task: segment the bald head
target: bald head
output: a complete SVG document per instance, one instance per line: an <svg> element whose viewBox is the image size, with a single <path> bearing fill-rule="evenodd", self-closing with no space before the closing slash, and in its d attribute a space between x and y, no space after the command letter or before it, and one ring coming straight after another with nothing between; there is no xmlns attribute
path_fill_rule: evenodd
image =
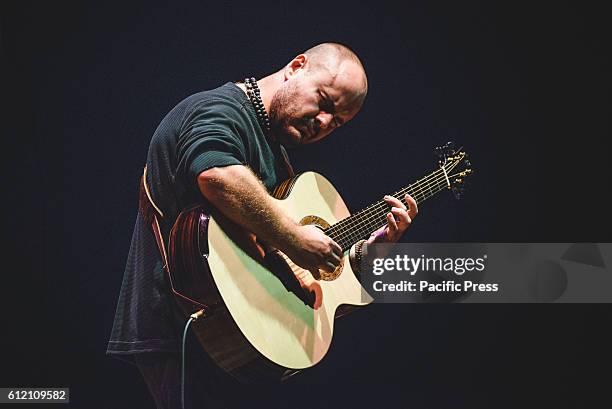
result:
<svg viewBox="0 0 612 409"><path fill-rule="evenodd" d="M265 105L267 93L269 100L269 111L272 132L280 142L289 147L311 143L322 139L351 120L361 108L365 99L368 87L366 75L362 64L354 52L345 46L337 43L323 43L309 49L293 58L283 69L261 81L260 85Z"/></svg>
<svg viewBox="0 0 612 409"><path fill-rule="evenodd" d="M347 63L356 66L357 71L360 75L353 80L362 82L362 99L365 99L368 87L365 70L358 56L350 48L338 43L329 42L316 45L302 53L308 57L309 63L306 71L315 71L323 69L328 71L332 76L336 77L343 66Z"/></svg>
<svg viewBox="0 0 612 409"><path fill-rule="evenodd" d="M315 64L325 63L336 64L343 61L348 60L352 61L357 64L363 69L361 62L355 53L347 47L338 43L333 43L323 43L315 46L302 53L309 56Z"/></svg>

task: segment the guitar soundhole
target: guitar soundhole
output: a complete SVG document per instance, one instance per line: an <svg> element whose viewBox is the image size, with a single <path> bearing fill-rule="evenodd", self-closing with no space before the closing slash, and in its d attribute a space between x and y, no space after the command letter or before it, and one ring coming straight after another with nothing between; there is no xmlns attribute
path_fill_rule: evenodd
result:
<svg viewBox="0 0 612 409"><path fill-rule="evenodd" d="M300 222L301 225L314 225L320 229L325 230L329 228L330 224L325 220L318 216L312 215L308 215L301 219ZM340 263L333 272L326 272L319 269L320 279L326 281L332 281L339 277L343 269L344 259L342 259Z"/></svg>

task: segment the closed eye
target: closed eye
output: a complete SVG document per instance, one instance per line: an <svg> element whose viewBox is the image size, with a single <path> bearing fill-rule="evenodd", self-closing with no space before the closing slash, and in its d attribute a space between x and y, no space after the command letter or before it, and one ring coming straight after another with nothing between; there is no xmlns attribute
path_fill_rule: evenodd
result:
<svg viewBox="0 0 612 409"><path fill-rule="evenodd" d="M321 100L320 105L321 108L326 112L334 114L335 108L332 100L320 93Z"/></svg>
<svg viewBox="0 0 612 409"><path fill-rule="evenodd" d="M320 107L326 112L330 113L335 116L334 117L334 128L336 128L342 125L343 121L335 115L335 107L333 101L329 98L322 94L324 93L319 92L321 99Z"/></svg>

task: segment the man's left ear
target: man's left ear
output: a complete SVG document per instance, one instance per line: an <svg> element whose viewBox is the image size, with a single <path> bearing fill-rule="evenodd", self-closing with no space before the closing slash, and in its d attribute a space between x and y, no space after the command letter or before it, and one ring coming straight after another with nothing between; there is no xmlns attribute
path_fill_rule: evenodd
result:
<svg viewBox="0 0 612 409"><path fill-rule="evenodd" d="M285 68L284 72L285 80L289 79L297 74L306 67L306 65L308 62L308 56L305 54L300 54L293 59Z"/></svg>

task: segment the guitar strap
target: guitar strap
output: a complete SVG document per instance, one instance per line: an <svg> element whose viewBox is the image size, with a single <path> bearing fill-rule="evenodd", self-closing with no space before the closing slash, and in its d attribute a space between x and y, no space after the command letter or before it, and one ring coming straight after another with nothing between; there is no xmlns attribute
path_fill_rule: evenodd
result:
<svg viewBox="0 0 612 409"><path fill-rule="evenodd" d="M294 178L295 174L294 170L290 162L288 154L286 150L283 145L280 145L280 149L283 157L283 159L289 175L289 178Z"/></svg>
<svg viewBox="0 0 612 409"><path fill-rule="evenodd" d="M163 237L159 223L159 219L163 218L163 213L155 203L152 198L146 181L147 171L147 167L145 166L141 179L140 188L139 209L146 223L150 225L155 237L156 243L162 259L164 270L169 273L169 266L165 243Z"/></svg>

